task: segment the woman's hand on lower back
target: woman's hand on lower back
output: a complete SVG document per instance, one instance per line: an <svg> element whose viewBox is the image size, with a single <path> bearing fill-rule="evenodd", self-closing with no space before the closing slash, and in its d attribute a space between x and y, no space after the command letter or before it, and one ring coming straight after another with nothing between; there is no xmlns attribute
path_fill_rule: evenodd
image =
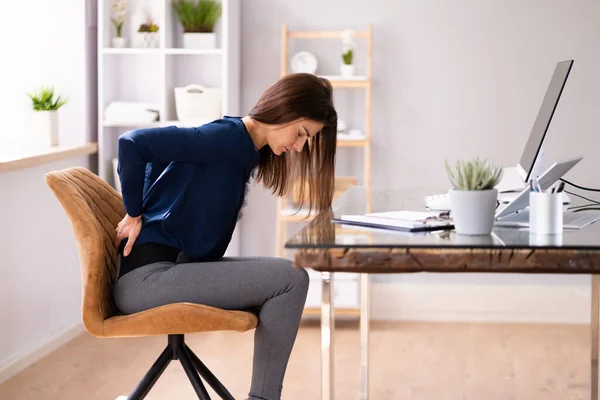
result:
<svg viewBox="0 0 600 400"><path fill-rule="evenodd" d="M142 225L142 219L141 215L137 217L131 217L127 214L117 226L116 246L120 246L119 245L123 239L127 238L128 240L123 252L124 256L128 256L130 253L135 242L141 231Z"/></svg>

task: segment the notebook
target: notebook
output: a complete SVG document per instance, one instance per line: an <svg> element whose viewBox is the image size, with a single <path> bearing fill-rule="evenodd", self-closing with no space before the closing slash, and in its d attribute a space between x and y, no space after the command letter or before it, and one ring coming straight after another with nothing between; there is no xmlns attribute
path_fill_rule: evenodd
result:
<svg viewBox="0 0 600 400"><path fill-rule="evenodd" d="M339 218L335 218L331 221L338 223L396 230L409 231L413 232L418 231L453 229L454 227L448 211L432 211L428 212L410 211L391 211L387 212L372 213L360 215L343 215Z"/></svg>

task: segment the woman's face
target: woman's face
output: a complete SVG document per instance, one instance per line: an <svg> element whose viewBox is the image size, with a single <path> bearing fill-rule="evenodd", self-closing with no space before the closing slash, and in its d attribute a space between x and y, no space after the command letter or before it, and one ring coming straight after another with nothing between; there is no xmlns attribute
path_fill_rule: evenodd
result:
<svg viewBox="0 0 600 400"><path fill-rule="evenodd" d="M279 156L285 152L294 150L300 152L308 139L312 137L322 130L324 124L308 119L299 119L289 123L279 125L273 130L267 138L267 142L274 153Z"/></svg>

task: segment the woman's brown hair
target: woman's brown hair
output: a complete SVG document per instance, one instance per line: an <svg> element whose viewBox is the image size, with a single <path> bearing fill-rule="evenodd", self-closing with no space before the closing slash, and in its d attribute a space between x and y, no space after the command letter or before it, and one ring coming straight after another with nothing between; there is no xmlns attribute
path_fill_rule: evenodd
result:
<svg viewBox="0 0 600 400"><path fill-rule="evenodd" d="M308 199L310 211L315 208L320 212L330 209L334 192L335 158L337 142L337 114L333 102L333 88L328 80L309 73L296 73L284 76L266 90L249 114L251 118L261 123L272 125L291 123L296 120L305 118L324 124L323 129L305 143L302 152L294 154L286 153L278 156L273 153L269 146L265 146L259 150L260 158L256 179L260 181L276 195L281 196L286 195L294 179L299 179L299 198L305 200L305 190L308 190Z"/></svg>

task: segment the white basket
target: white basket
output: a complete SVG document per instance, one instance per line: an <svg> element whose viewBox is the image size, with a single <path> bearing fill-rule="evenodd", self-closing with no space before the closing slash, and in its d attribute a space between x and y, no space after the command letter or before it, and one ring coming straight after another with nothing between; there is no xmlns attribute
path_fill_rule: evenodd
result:
<svg viewBox="0 0 600 400"><path fill-rule="evenodd" d="M185 87L175 88L175 95L176 111L178 120L185 123L196 122L200 124L222 118L221 109L221 88L210 88L197 84L192 84Z"/></svg>

